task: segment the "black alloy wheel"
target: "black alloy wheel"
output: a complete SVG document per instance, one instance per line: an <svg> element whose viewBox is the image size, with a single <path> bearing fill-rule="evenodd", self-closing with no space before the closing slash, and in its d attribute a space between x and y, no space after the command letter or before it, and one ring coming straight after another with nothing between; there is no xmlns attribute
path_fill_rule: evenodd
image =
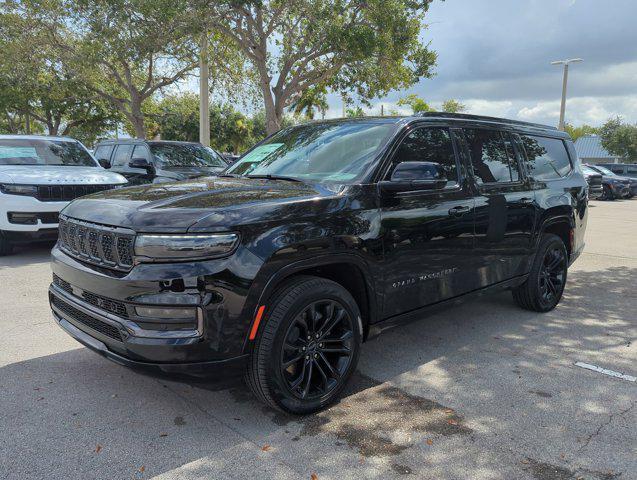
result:
<svg viewBox="0 0 637 480"><path fill-rule="evenodd" d="M525 309L538 312L546 312L555 308L561 299L566 284L568 267L568 253L563 240L555 234L544 234L542 238L528 276L524 283L512 289L513 298L519 306Z"/></svg>
<svg viewBox="0 0 637 480"><path fill-rule="evenodd" d="M337 300L322 300L310 304L298 314L288 328L282 348L280 366L282 374L290 391L301 399L311 399L326 395L338 385L340 379L348 369L352 360L354 332L354 323L348 312Z"/></svg>
<svg viewBox="0 0 637 480"><path fill-rule="evenodd" d="M566 265L567 261L564 249L558 246L554 246L545 253L545 254L538 277L538 285L543 301L548 304L554 302L556 298L560 295L563 289L566 272Z"/></svg>
<svg viewBox="0 0 637 480"><path fill-rule="evenodd" d="M358 305L348 290L335 281L318 277L299 275L286 281L270 298L255 339L245 378L248 385L258 399L275 408L294 414L305 414L317 411L336 401L355 369L358 361L362 339L362 322Z"/></svg>

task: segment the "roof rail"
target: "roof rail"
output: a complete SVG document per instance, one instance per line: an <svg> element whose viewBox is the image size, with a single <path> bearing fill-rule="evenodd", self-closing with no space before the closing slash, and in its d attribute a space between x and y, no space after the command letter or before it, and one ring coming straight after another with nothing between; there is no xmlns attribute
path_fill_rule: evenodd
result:
<svg viewBox="0 0 637 480"><path fill-rule="evenodd" d="M549 130L557 130L557 128L553 126L549 126L541 124L503 118L459 113L437 112L419 112L413 115L419 117L434 117L455 119L462 120L471 120L514 124L527 126Z"/></svg>

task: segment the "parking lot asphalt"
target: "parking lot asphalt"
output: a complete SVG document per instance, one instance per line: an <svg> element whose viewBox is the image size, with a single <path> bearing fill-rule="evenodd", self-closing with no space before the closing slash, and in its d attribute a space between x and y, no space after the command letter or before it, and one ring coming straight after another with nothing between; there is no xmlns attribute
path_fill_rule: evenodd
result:
<svg viewBox="0 0 637 480"><path fill-rule="evenodd" d="M142 375L107 361L79 345L55 325L48 308L46 291L50 280L47 246L24 248L12 256L0 258L0 479L53 478L77 479L310 478L527 479L543 480L588 479L637 479L637 383L575 366L583 362L637 377L637 200L590 203L586 250L570 271L564 299L556 310L543 315L517 309L508 291L469 302L392 331L364 345L358 370L347 394L336 406L313 416L295 417L272 411L254 400L242 384L185 383Z"/></svg>

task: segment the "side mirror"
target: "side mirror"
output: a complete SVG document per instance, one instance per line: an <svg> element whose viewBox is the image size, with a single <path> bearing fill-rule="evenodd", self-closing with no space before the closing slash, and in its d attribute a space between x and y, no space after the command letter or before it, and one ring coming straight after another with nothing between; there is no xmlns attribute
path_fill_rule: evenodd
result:
<svg viewBox="0 0 637 480"><path fill-rule="evenodd" d="M394 170L389 181L381 181L379 185L383 191L392 193L419 190L430 190L443 188L448 184L446 173L440 164L431 162L402 162L397 165Z"/></svg>
<svg viewBox="0 0 637 480"><path fill-rule="evenodd" d="M111 165L109 160L104 158L100 158L102 159L98 159L98 162L101 167L105 169L110 169Z"/></svg>
<svg viewBox="0 0 637 480"><path fill-rule="evenodd" d="M131 160L128 165L131 168L142 169L146 170L149 175L155 173L155 169L151 162L149 162L146 158L138 157Z"/></svg>

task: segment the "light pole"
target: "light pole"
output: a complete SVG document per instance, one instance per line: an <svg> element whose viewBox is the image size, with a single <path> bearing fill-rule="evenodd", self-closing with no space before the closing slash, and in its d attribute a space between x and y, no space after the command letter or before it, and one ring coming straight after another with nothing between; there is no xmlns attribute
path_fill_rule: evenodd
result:
<svg viewBox="0 0 637 480"><path fill-rule="evenodd" d="M563 76L562 95L560 111L560 117L558 129L563 131L565 128L565 118L566 96L567 87L568 71L568 67L569 63L579 62L584 61L580 58L561 60L551 62L551 65L563 65Z"/></svg>
<svg viewBox="0 0 637 480"><path fill-rule="evenodd" d="M204 32L201 37L200 50L200 64L199 68L200 78L199 80L200 94L199 98L200 102L200 123L200 143L205 146L210 146L210 130L209 107L209 83L208 78L209 74L208 59L208 33Z"/></svg>

